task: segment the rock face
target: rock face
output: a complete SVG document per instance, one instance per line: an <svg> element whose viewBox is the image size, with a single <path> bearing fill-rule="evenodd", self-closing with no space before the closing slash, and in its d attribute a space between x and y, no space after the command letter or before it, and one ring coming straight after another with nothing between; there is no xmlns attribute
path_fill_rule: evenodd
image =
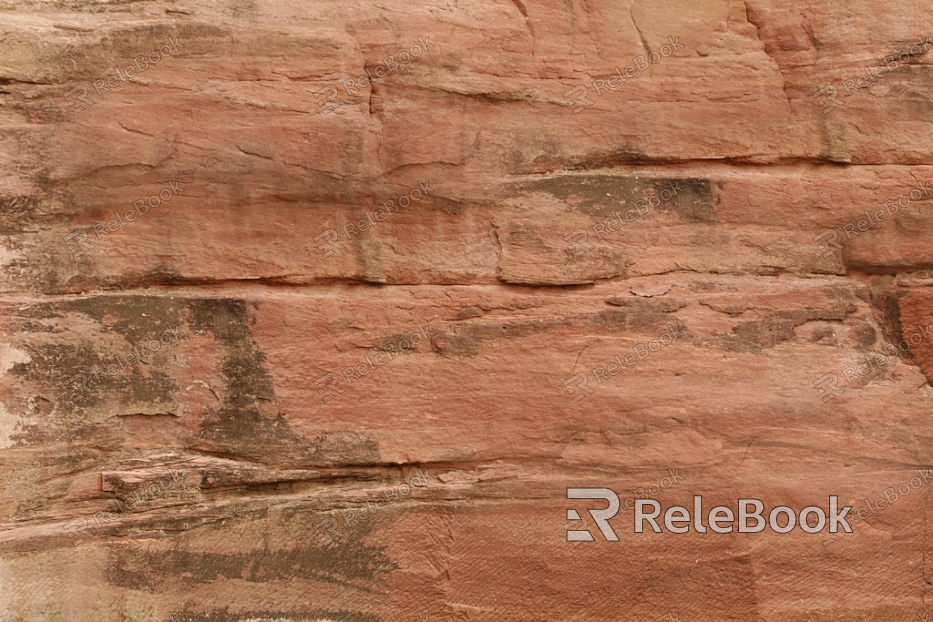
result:
<svg viewBox="0 0 933 622"><path fill-rule="evenodd" d="M926 551L933 462L933 185L931 3L706 0L462 0L419 3L267 0L181 0L142 2L0 0L0 622L321 621L366 622L588 620L748 621L908 620L923 613L933 568ZM849 505L852 533L696 532L636 533L632 496L692 508L697 494L706 509L758 498L765 508ZM568 488L610 488L622 501L607 537L593 514L605 501L568 498ZM568 533L586 529L594 541L569 542Z"/></svg>

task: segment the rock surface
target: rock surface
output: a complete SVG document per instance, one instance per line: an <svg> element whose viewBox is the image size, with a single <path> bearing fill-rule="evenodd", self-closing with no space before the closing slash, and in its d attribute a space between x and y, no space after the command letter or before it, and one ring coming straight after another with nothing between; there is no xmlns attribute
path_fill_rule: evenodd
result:
<svg viewBox="0 0 933 622"><path fill-rule="evenodd" d="M431 1L424 3L264 0L155 0L151 2L0 0L0 622L281 622L519 622L535 620L779 621L906 620L923 613L933 568L926 555L933 445L933 338L933 70L925 39L933 5L916 0L901 3L734 0ZM803 533L637 533L625 500L637 494L670 504L736 507L738 498L759 498L766 508L826 506L829 495L869 515L844 536ZM608 542L589 520L595 542L569 543L567 509L595 509L602 503L566 499L573 487L612 488L624 502ZM888 76L870 69L898 64Z"/></svg>

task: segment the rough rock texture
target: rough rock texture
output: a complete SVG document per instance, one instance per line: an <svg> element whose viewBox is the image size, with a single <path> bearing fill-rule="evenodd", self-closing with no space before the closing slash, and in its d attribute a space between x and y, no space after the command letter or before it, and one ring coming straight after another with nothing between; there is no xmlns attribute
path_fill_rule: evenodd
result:
<svg viewBox="0 0 933 622"><path fill-rule="evenodd" d="M809 0L445 0L414 3L331 0L0 1L0 622L279 622L468 622L909 620L927 605L933 566L926 554L932 488L908 484L933 466L933 340L922 332L933 320L933 184L933 53L919 43L929 32L933 7L928 1L828 3ZM827 506L828 495L872 513L844 537L803 533L636 533L627 508L610 522L620 541L606 541L590 521L595 542L569 543L567 512L602 506L567 498L567 487L611 487L623 500L643 487L666 508L703 495L705 509L757 497L768 507ZM593 86L675 38L684 46L611 91ZM666 332L678 338L614 376L594 373ZM843 85L900 53L903 65L849 93ZM106 79L164 44L170 53L134 76ZM430 48L385 76L379 65L420 42ZM376 209L426 186L425 195L387 218ZM871 501L904 483L910 491L882 510ZM415 334L421 343L401 354L369 361ZM908 351L874 365L871 358L908 339ZM377 81L345 90L341 83L368 73ZM834 111L817 92L835 84ZM621 227L607 224L618 213L635 215ZM584 373L586 389L567 380Z"/></svg>

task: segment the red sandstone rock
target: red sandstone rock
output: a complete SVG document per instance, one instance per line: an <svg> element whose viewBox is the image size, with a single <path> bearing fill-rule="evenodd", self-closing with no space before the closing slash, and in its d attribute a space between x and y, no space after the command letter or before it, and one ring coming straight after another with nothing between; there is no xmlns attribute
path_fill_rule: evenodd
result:
<svg viewBox="0 0 933 622"><path fill-rule="evenodd" d="M420 5L246 1L107 4L82 1L64 5L0 2L0 463L0 622L168 620L470 620L735 620L912 619L927 591L926 533L933 347L925 331L933 322L931 221L930 54L910 52L933 15L929 4L710 2L482 2ZM705 508L757 497L766 507L826 505L829 495L871 515L848 534L637 534L628 509L609 521L620 540L585 542L567 542L567 510L598 507L566 498L568 487L612 488L624 500L654 485L664 508L703 496ZM674 40L683 46L613 90L593 85ZM165 43L172 54L103 92L93 86ZM417 44L429 49L373 83L380 62ZM853 91L861 74L903 51L905 64ZM74 114L83 84L92 103ZM906 339L910 349L877 360Z"/></svg>

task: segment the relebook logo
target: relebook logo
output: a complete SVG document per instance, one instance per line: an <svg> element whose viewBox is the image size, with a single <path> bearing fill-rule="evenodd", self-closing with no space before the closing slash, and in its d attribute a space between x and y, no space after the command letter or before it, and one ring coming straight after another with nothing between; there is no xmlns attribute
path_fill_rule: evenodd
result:
<svg viewBox="0 0 933 622"><path fill-rule="evenodd" d="M679 506L669 507L664 514L663 523L667 531L680 534L689 532L691 520L696 533L732 533L735 528L734 522L738 523L737 533L760 533L768 526L775 532L783 534L791 531L797 526L806 533L817 533L823 530L827 522L827 512L817 506L809 506L798 512L787 506L774 507L768 514L767 522L763 516L764 504L759 499L743 498L737 500L738 522L732 509L726 506L716 506L709 510L705 526L702 520L703 506L702 496L696 494L693 498L693 515L687 507ZM601 499L608 502L608 508L587 511L606 540L616 542L620 540L608 523L620 510L620 501L615 492L608 488L567 488L567 499ZM644 523L648 523L655 533L663 533L662 529L656 520L662 512L660 502L650 499L636 499L635 503L634 520L634 533L644 533ZM829 496L829 533L839 533L840 525L845 533L853 533L845 517L852 508L848 505L839 510L837 496ZM594 541L593 534L585 530L567 530L567 542ZM580 520L579 514L573 509L567 509L567 520ZM812 526L808 518L812 513L816 518L816 524ZM652 511L646 512L645 507L649 505ZM749 525L750 519L754 519L754 525ZM749 506L753 507L755 511L749 511Z"/></svg>

